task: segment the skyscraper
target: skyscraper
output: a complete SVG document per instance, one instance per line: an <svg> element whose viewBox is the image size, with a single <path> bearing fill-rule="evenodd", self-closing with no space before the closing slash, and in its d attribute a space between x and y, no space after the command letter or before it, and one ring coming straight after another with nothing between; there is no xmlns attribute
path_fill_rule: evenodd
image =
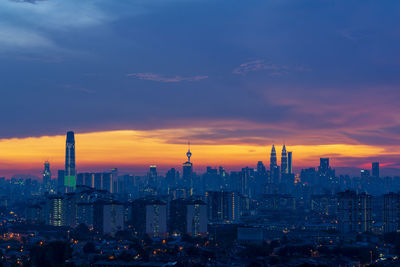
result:
<svg viewBox="0 0 400 267"><path fill-rule="evenodd" d="M275 147L273 144L270 157L270 169L272 172L273 167L277 166L277 160Z"/></svg>
<svg viewBox="0 0 400 267"><path fill-rule="evenodd" d="M186 154L188 159L187 162L183 163L183 171L182 175L184 186L188 188L191 192L192 188L192 182L193 170L193 166L191 162L190 161L192 154L190 150L190 143L189 145L188 151Z"/></svg>
<svg viewBox="0 0 400 267"><path fill-rule="evenodd" d="M397 193L390 192L392 193L385 194L384 197L383 214L384 228L384 232L387 233L392 232L396 232L399 230L400 222L400 195Z"/></svg>
<svg viewBox="0 0 400 267"><path fill-rule="evenodd" d="M57 192L62 193L60 192L65 192L65 185L64 187L65 179L65 170L58 170L57 183Z"/></svg>
<svg viewBox="0 0 400 267"><path fill-rule="evenodd" d="M318 177L319 175L318 183L327 185L333 183L335 178L335 170L330 167L329 158L320 158L320 165L318 169Z"/></svg>
<svg viewBox="0 0 400 267"><path fill-rule="evenodd" d="M379 162L373 162L372 165L372 176L375 178L379 178L380 176L380 169Z"/></svg>
<svg viewBox="0 0 400 267"><path fill-rule="evenodd" d="M345 191L337 194L338 202L337 210L338 228L339 231L344 233L355 232L360 233L365 232L369 232L372 227L372 206L371 204L372 196L365 193L358 194L354 191Z"/></svg>
<svg viewBox="0 0 400 267"><path fill-rule="evenodd" d="M319 172L324 175L327 175L329 168L329 158L320 158L320 163Z"/></svg>
<svg viewBox="0 0 400 267"><path fill-rule="evenodd" d="M262 161L258 161L257 166L257 175L260 176L265 176L266 174L266 169Z"/></svg>
<svg viewBox="0 0 400 267"><path fill-rule="evenodd" d="M75 145L74 132L70 131L68 133L67 131L66 148L65 169L64 185L67 192L71 192L75 190L76 184L76 179L75 158Z"/></svg>
<svg viewBox="0 0 400 267"><path fill-rule="evenodd" d="M276 152L274 144L272 147L270 159L270 168L271 182L275 184L279 184L280 182L280 174L279 167L277 164L277 159Z"/></svg>
<svg viewBox="0 0 400 267"><path fill-rule="evenodd" d="M179 175L179 173L174 169L176 168L172 168L167 172L166 176L166 180L169 188L173 188L175 187L177 183L177 179Z"/></svg>
<svg viewBox="0 0 400 267"><path fill-rule="evenodd" d="M213 222L228 222L226 221L234 222L238 221L241 213L240 210L240 197L237 193L233 192L214 191L206 192L206 200L208 212L208 219Z"/></svg>
<svg viewBox="0 0 400 267"><path fill-rule="evenodd" d="M48 191L50 187L51 178L50 165L50 164L47 160L44 164L43 179L43 185L45 190Z"/></svg>
<svg viewBox="0 0 400 267"><path fill-rule="evenodd" d="M281 171L282 177L286 175L287 173L288 175L288 157L285 145L283 145L283 147L281 157Z"/></svg>
<svg viewBox="0 0 400 267"><path fill-rule="evenodd" d="M292 156L292 152L288 152L288 174L291 174L289 175L293 174Z"/></svg>
<svg viewBox="0 0 400 267"><path fill-rule="evenodd" d="M148 185L152 187L156 187L157 185L157 166L155 165L150 165L148 176Z"/></svg>

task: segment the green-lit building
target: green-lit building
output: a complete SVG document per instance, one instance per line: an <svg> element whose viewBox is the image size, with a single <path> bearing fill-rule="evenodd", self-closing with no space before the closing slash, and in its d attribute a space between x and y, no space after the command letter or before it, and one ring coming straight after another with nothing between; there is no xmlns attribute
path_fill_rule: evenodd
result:
<svg viewBox="0 0 400 267"><path fill-rule="evenodd" d="M70 131L68 133L67 131L66 148L65 169L64 183L65 191L67 192L71 192L75 191L76 185L76 177L75 156L75 145L74 132Z"/></svg>

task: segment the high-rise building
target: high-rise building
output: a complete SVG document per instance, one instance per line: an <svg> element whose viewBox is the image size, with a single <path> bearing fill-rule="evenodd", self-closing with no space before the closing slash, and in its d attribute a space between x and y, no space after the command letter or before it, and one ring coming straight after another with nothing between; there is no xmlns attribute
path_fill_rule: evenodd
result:
<svg viewBox="0 0 400 267"><path fill-rule="evenodd" d="M243 168L240 174L239 189L240 194L249 196L250 194L251 196L250 187L250 182L254 177L254 169L247 167Z"/></svg>
<svg viewBox="0 0 400 267"><path fill-rule="evenodd" d="M380 178L380 167L379 162L373 162L372 165L372 176L375 178Z"/></svg>
<svg viewBox="0 0 400 267"><path fill-rule="evenodd" d="M329 163L329 158L320 158L320 160L319 173L323 174L327 174L330 166Z"/></svg>
<svg viewBox="0 0 400 267"><path fill-rule="evenodd" d="M112 174L110 173L102 173L102 190L105 190L111 193L112 191L113 182L112 181Z"/></svg>
<svg viewBox="0 0 400 267"><path fill-rule="evenodd" d="M57 195L53 196L48 197L47 206L47 222L49 225L56 226L63 226L64 224L63 217L64 219L64 213L63 206L64 208L63 201L64 197Z"/></svg>
<svg viewBox="0 0 400 267"><path fill-rule="evenodd" d="M400 228L400 195L397 193L390 193L384 195L383 216L384 228L384 232L386 233L393 232L397 232Z"/></svg>
<svg viewBox="0 0 400 267"><path fill-rule="evenodd" d="M283 147L281 155L281 175L283 178L286 174L290 173L288 171L288 155L286 150L286 146L284 144Z"/></svg>
<svg viewBox="0 0 400 267"><path fill-rule="evenodd" d="M50 163L47 160L44 164L43 179L43 186L46 192L47 191L50 189L51 179Z"/></svg>
<svg viewBox="0 0 400 267"><path fill-rule="evenodd" d="M157 166L155 165L150 165L149 169L148 178L148 185L152 187L156 187L157 183Z"/></svg>
<svg viewBox="0 0 400 267"><path fill-rule="evenodd" d="M207 234L207 207L205 203L199 200L191 200L178 199L171 201L170 205L169 224L169 234L179 234L181 235L186 234L193 236L201 236Z"/></svg>
<svg viewBox="0 0 400 267"><path fill-rule="evenodd" d="M188 201L184 199L180 198L182 199L175 199L170 202L169 209L169 217L168 230L171 235L173 234L177 234L182 235L186 233L186 212L187 214L186 206Z"/></svg>
<svg viewBox="0 0 400 267"><path fill-rule="evenodd" d="M114 234L118 231L123 230L124 206L120 203L115 201L101 201L101 200L94 203L93 208L93 225L95 230L100 233L105 234Z"/></svg>
<svg viewBox="0 0 400 267"><path fill-rule="evenodd" d="M57 192L62 193L60 192L65 192L65 188L64 184L65 182L65 170L58 170L57 185Z"/></svg>
<svg viewBox="0 0 400 267"><path fill-rule="evenodd" d="M76 184L77 186L84 185L84 181L85 175L84 173L78 173L77 176Z"/></svg>
<svg viewBox="0 0 400 267"><path fill-rule="evenodd" d="M207 215L207 207L205 203L199 200L197 200L190 202L186 207L186 233L192 236L205 236L207 233L207 226L208 222Z"/></svg>
<svg viewBox="0 0 400 267"><path fill-rule="evenodd" d="M257 166L257 174L258 176L262 176L262 177L266 176L266 169L262 161L258 161Z"/></svg>
<svg viewBox="0 0 400 267"><path fill-rule="evenodd" d="M159 200L135 199L132 204L132 226L133 230L139 234L147 234L151 237L164 237L168 235L167 228L167 207L165 203Z"/></svg>
<svg viewBox="0 0 400 267"><path fill-rule="evenodd" d="M172 188L176 187L179 176L179 172L177 172L175 168L171 168L171 169L167 171L166 176L166 181L168 185L168 188L172 189Z"/></svg>
<svg viewBox="0 0 400 267"><path fill-rule="evenodd" d="M221 185L221 180L218 174L218 170L209 166L206 167L206 172L203 176L204 188L205 186L206 190L219 190Z"/></svg>
<svg viewBox="0 0 400 267"><path fill-rule="evenodd" d="M339 225L339 231L344 233L355 232L357 233L368 232L372 229L372 206L371 204L372 196L365 193L358 194L354 191L346 191L344 192L338 193L337 197L338 199L338 207L337 212Z"/></svg>
<svg viewBox="0 0 400 267"><path fill-rule="evenodd" d="M77 208L77 201L78 195L74 193L67 193L66 195L65 193L63 200L62 199L63 209L62 215L63 219L63 226L77 227L75 226L77 226L76 222L77 212L76 206Z"/></svg>
<svg viewBox="0 0 400 267"><path fill-rule="evenodd" d="M76 178L75 157L75 143L74 132L70 131L68 132L67 133L66 145L65 164L65 168L64 185L67 193L68 192L72 192L75 190L76 184Z"/></svg>
<svg viewBox="0 0 400 267"><path fill-rule="evenodd" d="M186 154L188 159L187 162L183 163L183 170L182 177L184 186L189 189L190 192L192 192L192 186L193 180L192 182L193 176L193 165L191 161L190 163L190 159L192 155L192 154L190 150L190 143L189 145L188 151Z"/></svg>
<svg viewBox="0 0 400 267"><path fill-rule="evenodd" d="M82 223L89 227L93 227L94 213L93 207L94 207L93 203L90 203L85 202L81 203L77 203L77 208L76 206L77 214L77 218L76 220L78 225Z"/></svg>
<svg viewBox="0 0 400 267"><path fill-rule="evenodd" d="M271 177L270 181L275 184L279 184L280 182L280 169L278 165L277 164L277 159L276 152L274 144L272 147L270 159L270 173Z"/></svg>
<svg viewBox="0 0 400 267"><path fill-rule="evenodd" d="M318 183L327 185L333 182L335 178L335 170L331 168L329 162L329 158L320 158L320 165L318 169L318 174L319 178Z"/></svg>
<svg viewBox="0 0 400 267"><path fill-rule="evenodd" d="M84 173L84 178L83 185L93 188L94 188L94 175L96 174L92 173Z"/></svg>
<svg viewBox="0 0 400 267"><path fill-rule="evenodd" d="M213 222L237 222L240 218L240 198L238 193L234 192L212 191L206 193L206 200L208 212L207 213L209 220Z"/></svg>
<svg viewBox="0 0 400 267"><path fill-rule="evenodd" d="M270 159L270 165L271 171L273 167L276 166L277 166L277 159L275 146L273 145L271 150Z"/></svg>
<svg viewBox="0 0 400 267"><path fill-rule="evenodd" d="M93 185L94 183L94 188L98 190L102 190L103 186L102 185L102 173L95 173L94 176Z"/></svg>
<svg viewBox="0 0 400 267"><path fill-rule="evenodd" d="M288 174L291 174L289 175L293 174L293 169L292 156L292 152L288 152Z"/></svg>

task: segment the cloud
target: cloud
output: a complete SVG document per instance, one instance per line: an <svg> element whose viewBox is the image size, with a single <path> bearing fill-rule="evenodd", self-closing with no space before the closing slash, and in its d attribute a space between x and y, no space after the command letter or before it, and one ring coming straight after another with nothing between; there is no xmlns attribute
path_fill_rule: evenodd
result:
<svg viewBox="0 0 400 267"><path fill-rule="evenodd" d="M76 1L72 0L68 1L26 0L14 0L10 1L0 1L0 16L5 18L10 22L26 29L33 30L39 29L42 30L46 29L59 31L62 30L68 30L72 28L90 27L107 22L113 19L112 15L99 5L100 1Z"/></svg>
<svg viewBox="0 0 400 267"><path fill-rule="evenodd" d="M132 73L125 76L129 77L133 77L142 80L146 80L159 82L164 83L174 83L186 81L189 82L194 82L203 80L208 78L208 76L199 76L185 77L177 75L172 77L169 77L162 75L151 73Z"/></svg>
<svg viewBox="0 0 400 267"><path fill-rule="evenodd" d="M291 71L303 72L307 72L311 71L311 69L307 67L303 66L296 66L292 67L284 65L280 65L267 62L263 60L255 60L253 61L245 62L238 67L233 70L233 73L236 74L240 75L244 75L250 72L265 71L267 71L269 76L282 76L287 74Z"/></svg>
<svg viewBox="0 0 400 267"><path fill-rule="evenodd" d="M39 48L47 47L45 48L53 47L54 43L51 40L39 33L12 26L0 25L0 47L11 49L30 48L36 48L41 47Z"/></svg>
<svg viewBox="0 0 400 267"><path fill-rule="evenodd" d="M238 67L233 70L234 75L235 74L239 74L243 75L249 72L253 72L262 70L266 70L270 73L269 74L274 76L276 75L280 75L287 74L289 69L287 66L273 64L264 62L264 60L256 60L254 61L246 62L242 64Z"/></svg>

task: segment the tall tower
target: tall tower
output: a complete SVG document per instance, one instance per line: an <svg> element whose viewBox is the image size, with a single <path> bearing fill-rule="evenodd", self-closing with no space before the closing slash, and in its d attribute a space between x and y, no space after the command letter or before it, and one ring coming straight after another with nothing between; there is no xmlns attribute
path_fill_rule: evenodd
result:
<svg viewBox="0 0 400 267"><path fill-rule="evenodd" d="M192 183L193 169L193 165L190 161L192 154L190 151L190 143L188 143L188 151L186 154L188 159L187 162L183 163L183 175L182 175L184 186L188 188L191 192L192 190Z"/></svg>
<svg viewBox="0 0 400 267"><path fill-rule="evenodd" d="M44 164L43 177L43 186L47 192L49 190L51 179L50 164L47 160Z"/></svg>
<svg viewBox="0 0 400 267"><path fill-rule="evenodd" d="M76 179L75 158L75 145L74 132L71 131L67 132L66 147L65 169L64 184L64 185L66 189L66 192L71 192L75 190L76 184Z"/></svg>
<svg viewBox="0 0 400 267"><path fill-rule="evenodd" d="M277 159L276 152L274 144L272 147L270 159L270 169L272 172L273 167L277 166Z"/></svg>
<svg viewBox="0 0 400 267"><path fill-rule="evenodd" d="M188 142L188 152L186 153L188 160L187 162L190 162L190 157L191 159L192 153L190 151L190 142Z"/></svg>
<svg viewBox="0 0 400 267"><path fill-rule="evenodd" d="M293 174L293 159L292 152L288 152L288 174L291 174L289 175Z"/></svg>
<svg viewBox="0 0 400 267"><path fill-rule="evenodd" d="M282 177L287 174L288 174L288 157L285 145L283 145L283 147L281 157L281 171Z"/></svg>
<svg viewBox="0 0 400 267"><path fill-rule="evenodd" d="M274 144L272 147L270 161L270 173L271 177L270 181L275 184L279 184L280 182L280 172L279 167L277 164L277 159L276 152Z"/></svg>

